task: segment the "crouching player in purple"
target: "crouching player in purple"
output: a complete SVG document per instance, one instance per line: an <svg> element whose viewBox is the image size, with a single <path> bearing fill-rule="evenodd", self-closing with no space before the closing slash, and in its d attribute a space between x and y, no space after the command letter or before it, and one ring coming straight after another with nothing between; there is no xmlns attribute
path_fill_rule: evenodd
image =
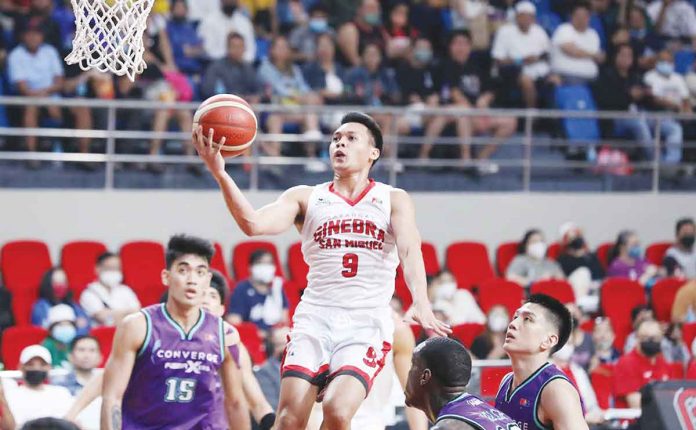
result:
<svg viewBox="0 0 696 430"><path fill-rule="evenodd" d="M162 283L168 287L167 303L150 306L126 317L116 329L113 349L105 369L102 396L101 428L106 430L119 429L163 429L250 429L249 415L243 393L241 373L236 361L238 357L238 332L229 329L221 319L199 309L203 294L210 282L211 274L209 266L214 250L210 242L190 236L175 236L170 239L166 253L166 267L162 272ZM213 412L221 406L216 395L216 385L220 379L223 385L227 415Z"/></svg>
<svg viewBox="0 0 696 430"><path fill-rule="evenodd" d="M421 409L435 425L431 430L520 430L519 426L510 418L476 396L465 391L471 375L471 356L465 347L452 339L439 337L429 339L417 346L414 350L405 392L407 406Z"/></svg>

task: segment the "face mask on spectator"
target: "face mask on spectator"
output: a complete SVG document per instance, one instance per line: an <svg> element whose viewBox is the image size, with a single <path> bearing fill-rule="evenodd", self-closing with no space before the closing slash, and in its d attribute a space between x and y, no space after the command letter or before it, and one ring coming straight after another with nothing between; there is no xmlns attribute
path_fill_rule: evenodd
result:
<svg viewBox="0 0 696 430"><path fill-rule="evenodd" d="M237 7L238 6L232 5L224 5L222 8L223 13L228 16L231 16L235 11Z"/></svg>
<svg viewBox="0 0 696 430"><path fill-rule="evenodd" d="M569 361L574 353L574 349L573 345L567 342L562 348L555 353L554 352L554 357L562 361Z"/></svg>
<svg viewBox="0 0 696 430"><path fill-rule="evenodd" d="M437 300L450 300L456 291L458 285L454 282L447 282L440 284L437 288L435 295Z"/></svg>
<svg viewBox="0 0 696 430"><path fill-rule="evenodd" d="M380 24L381 20L380 14L378 13L370 13L364 15L364 20L368 25L375 26Z"/></svg>
<svg viewBox="0 0 696 430"><path fill-rule="evenodd" d="M58 341L64 344L69 344L76 336L76 328L71 324L59 324L54 327L51 332L52 337Z"/></svg>
<svg viewBox="0 0 696 430"><path fill-rule="evenodd" d="M672 63L665 61L659 61L656 65L656 70L661 74L667 76L671 75L674 71L674 66Z"/></svg>
<svg viewBox="0 0 696 430"><path fill-rule="evenodd" d="M574 250L579 250L583 248L584 248L585 244L584 238L582 236L578 236L573 239L568 243L568 247Z"/></svg>
<svg viewBox="0 0 696 430"><path fill-rule="evenodd" d="M686 248L690 249L693 247L696 237L693 235L684 235L679 238L679 241L682 246Z"/></svg>
<svg viewBox="0 0 696 430"><path fill-rule="evenodd" d="M65 283L54 283L53 285L53 289L54 295L56 299L60 300L64 299L68 292L68 285Z"/></svg>
<svg viewBox="0 0 696 430"><path fill-rule="evenodd" d="M491 314L488 318L488 326L489 330L496 333L500 333L505 331L509 323L508 318L505 314L501 312Z"/></svg>
<svg viewBox="0 0 696 430"><path fill-rule="evenodd" d="M275 265L271 264L256 264L251 267L251 278L256 281L262 283L267 284L271 282L275 277L276 269Z"/></svg>
<svg viewBox="0 0 696 430"><path fill-rule="evenodd" d="M47 377L47 371L41 370L25 370L24 373L24 379L29 386L37 386L41 384Z"/></svg>
<svg viewBox="0 0 696 430"><path fill-rule="evenodd" d="M328 23L326 19L324 18L311 18L309 21L309 29L314 32L316 33L320 33L325 32L328 28Z"/></svg>
<svg viewBox="0 0 696 430"><path fill-rule="evenodd" d="M641 350L645 356L649 357L653 357L661 352L661 342L651 339L641 341L640 346Z"/></svg>
<svg viewBox="0 0 696 430"><path fill-rule="evenodd" d="M426 64L430 62L432 58L432 52L428 49L417 49L415 50L414 51L414 57L418 62Z"/></svg>
<svg viewBox="0 0 696 430"><path fill-rule="evenodd" d="M546 244L542 242L536 242L529 245L527 249L527 253L532 257L536 259L540 260L544 259L545 253L546 255L547 248Z"/></svg>
<svg viewBox="0 0 696 430"><path fill-rule="evenodd" d="M123 277L121 272L116 270L108 270L102 271L99 275L99 279L101 283L109 287L115 287L121 284Z"/></svg>
<svg viewBox="0 0 696 430"><path fill-rule="evenodd" d="M639 259L642 257L643 253L641 247L637 245L636 245L629 248L628 253L629 257L633 259Z"/></svg>

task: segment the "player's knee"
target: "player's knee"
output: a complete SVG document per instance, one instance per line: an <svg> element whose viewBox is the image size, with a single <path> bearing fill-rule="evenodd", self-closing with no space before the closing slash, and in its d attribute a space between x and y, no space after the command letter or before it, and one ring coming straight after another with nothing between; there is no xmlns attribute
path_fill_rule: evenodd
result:
<svg viewBox="0 0 696 430"><path fill-rule="evenodd" d="M353 413L348 406L336 401L328 401L325 399L323 403L323 420L327 427L333 429L337 429L350 428Z"/></svg>
<svg viewBox="0 0 696 430"><path fill-rule="evenodd" d="M299 416L299 414L293 412L290 407L280 408L280 409L276 418L275 425L275 430L304 430L307 424L307 420Z"/></svg>

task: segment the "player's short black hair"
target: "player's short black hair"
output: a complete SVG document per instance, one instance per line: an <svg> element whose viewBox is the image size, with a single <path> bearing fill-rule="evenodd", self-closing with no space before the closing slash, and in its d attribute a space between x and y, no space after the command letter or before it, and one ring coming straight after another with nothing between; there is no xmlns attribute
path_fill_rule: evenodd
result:
<svg viewBox="0 0 696 430"><path fill-rule="evenodd" d="M373 139L375 147L380 150L380 154L383 147L383 137L381 129L375 120L370 116L361 112L348 112L341 120L341 125L349 123L359 123L365 126L370 133Z"/></svg>
<svg viewBox="0 0 696 430"><path fill-rule="evenodd" d="M678 220L676 223L675 233L678 234L682 228L683 227L687 225L695 225L694 220L694 219L689 217L685 217Z"/></svg>
<svg viewBox="0 0 696 430"><path fill-rule="evenodd" d="M69 421L59 418L47 417L32 420L27 422L22 426L20 430L79 430L80 428L75 424Z"/></svg>
<svg viewBox="0 0 696 430"><path fill-rule="evenodd" d="M265 255L271 255L273 258L273 254L271 251L261 248L263 249L258 249L254 251L250 254L249 261L249 265L252 265L256 263Z"/></svg>
<svg viewBox="0 0 696 430"><path fill-rule="evenodd" d="M216 270L211 270L212 275L210 285L213 288L217 291L220 297L221 304L224 305L225 303L226 294L228 290L227 282L223 274Z"/></svg>
<svg viewBox="0 0 696 430"><path fill-rule="evenodd" d="M558 331L558 342L551 350L552 354L561 349L567 342L573 329L572 317L567 307L562 303L556 299L548 295L542 294L532 294L525 302L539 305L543 307L547 312L549 319Z"/></svg>
<svg viewBox="0 0 696 430"><path fill-rule="evenodd" d="M451 387L462 387L468 384L471 374L472 363L470 354L466 348L460 343L455 340L445 337L436 337L427 340L417 349L417 354L424 362L424 366L431 370L433 377L436 378L441 385Z"/></svg>
<svg viewBox="0 0 696 430"><path fill-rule="evenodd" d="M91 335L80 335L76 337L75 337L70 344L70 352L72 352L76 347L78 343L86 339L95 341L96 342L98 349L101 353L101 346L97 338Z"/></svg>
<svg viewBox="0 0 696 430"><path fill-rule="evenodd" d="M96 260L96 265L100 265L106 260L113 257L118 257L118 255L117 254L110 251L105 251L98 256Z"/></svg>
<svg viewBox="0 0 696 430"><path fill-rule="evenodd" d="M198 237L180 234L171 237L168 243L165 258L166 266L168 270L175 260L186 254L191 254L199 256L205 259L209 265L215 251L211 242L207 240Z"/></svg>
<svg viewBox="0 0 696 430"><path fill-rule="evenodd" d="M519 243L517 249L517 253L520 254L525 254L526 252L527 245L531 237L532 236L536 234L542 235L542 232L538 229L534 228L526 231L522 239Z"/></svg>

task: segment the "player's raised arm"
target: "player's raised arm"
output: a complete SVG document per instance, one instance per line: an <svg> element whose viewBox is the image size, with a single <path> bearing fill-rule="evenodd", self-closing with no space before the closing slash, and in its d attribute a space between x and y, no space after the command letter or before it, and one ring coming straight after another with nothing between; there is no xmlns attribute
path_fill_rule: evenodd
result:
<svg viewBox="0 0 696 430"><path fill-rule="evenodd" d="M219 150L225 143L224 136L218 144L214 142L213 128L211 128L207 137L202 134L202 130L199 126L193 133L193 141L200 157L220 186L228 209L242 231L249 236L281 233L292 227L300 214L302 201L306 200L311 191L311 187L301 186L291 188L284 192L276 201L257 210L254 208L225 170L225 162Z"/></svg>
<svg viewBox="0 0 696 430"><path fill-rule="evenodd" d="M101 422L100 429L105 430L120 430L122 426L122 401L124 393L128 385L138 350L143 344L147 330L145 316L139 312L128 316L118 325L114 336L112 352L105 368L104 375L102 393Z"/></svg>
<svg viewBox="0 0 696 430"><path fill-rule="evenodd" d="M417 228L414 205L411 198L405 191L397 189L391 192L391 200L392 204L391 221L405 280L413 298L413 304L408 313L409 318L420 324L426 329L430 329L439 335L445 336L452 331L448 325L436 319L427 296L427 285L425 269L421 249L421 239Z"/></svg>
<svg viewBox="0 0 696 430"><path fill-rule="evenodd" d="M559 378L548 383L542 392L541 399L541 409L546 418L551 422L550 427L557 430L587 430L588 426L585 420L579 399L579 395L576 389L566 380ZM567 401L571 399L574 401Z"/></svg>
<svg viewBox="0 0 696 430"><path fill-rule="evenodd" d="M249 411L244 395L242 370L239 365L240 361L240 351L239 347L240 341L237 331L227 324L225 324L225 356L220 370L220 374L224 392L224 404L228 422L231 428L242 430L249 430L251 427Z"/></svg>

